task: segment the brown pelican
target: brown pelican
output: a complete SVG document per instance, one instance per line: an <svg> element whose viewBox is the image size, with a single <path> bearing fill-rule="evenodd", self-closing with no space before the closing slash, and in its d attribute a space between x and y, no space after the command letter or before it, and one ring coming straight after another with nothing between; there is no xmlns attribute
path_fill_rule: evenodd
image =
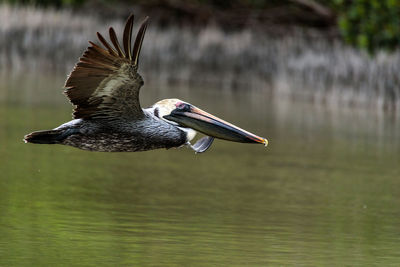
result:
<svg viewBox="0 0 400 267"><path fill-rule="evenodd" d="M141 108L139 100L139 91L144 82L138 71L139 56L145 32L147 27L148 17L142 23L132 48L131 41L134 16L130 15L126 23L123 35L123 49L120 45L113 28L108 29L112 46L100 33L96 33L104 48L92 42L77 63L65 83L65 93L74 106L73 120L63 124L51 130L37 131L24 136L24 142L43 144L59 144L68 145L86 150L111 152L136 151L142 151L161 148L188 146L198 153L206 151L212 144L214 137L235 142L268 144L267 139L258 136L242 129L216 117L186 102L176 99L164 99L145 109ZM196 136L196 130L206 135L193 145L189 142Z"/></svg>

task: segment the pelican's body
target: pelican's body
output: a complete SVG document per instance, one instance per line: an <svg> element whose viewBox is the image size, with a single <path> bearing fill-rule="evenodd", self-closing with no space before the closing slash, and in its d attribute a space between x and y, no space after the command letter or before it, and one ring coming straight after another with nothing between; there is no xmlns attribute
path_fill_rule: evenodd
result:
<svg viewBox="0 0 400 267"><path fill-rule="evenodd" d="M143 151L162 148L166 148L179 147L189 142L187 132L157 117L146 109L144 110L145 116L143 119L131 122L127 121L123 122L114 121L90 120L76 119L59 126L54 130L61 130L70 134L64 139L59 141L60 144L68 145L86 150L108 152L130 152Z"/></svg>
<svg viewBox="0 0 400 267"><path fill-rule="evenodd" d="M139 55L147 25L147 17L141 25L132 50L131 44L133 21L132 14L126 24L123 36L123 50L112 27L109 31L112 46L97 32L98 37L104 48L91 42L88 48L78 62L69 76L65 85L66 89L65 93L75 107L73 120L51 130L33 132L25 136L25 142L44 144L62 144L92 151L115 152L128 152L143 151L161 148L172 148L187 145L197 152L204 152L211 146L214 137L231 141L251 143L261 143L267 145L267 140L237 127L178 99L165 99L158 102L146 109L141 108L139 100L139 91L144 81L137 71ZM198 140L193 147L189 142L196 136L196 130L208 135Z"/></svg>

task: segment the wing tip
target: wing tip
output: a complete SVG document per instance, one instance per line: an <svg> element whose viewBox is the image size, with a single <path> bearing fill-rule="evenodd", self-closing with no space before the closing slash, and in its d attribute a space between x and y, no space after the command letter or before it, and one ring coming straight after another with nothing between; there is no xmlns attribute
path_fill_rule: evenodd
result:
<svg viewBox="0 0 400 267"><path fill-rule="evenodd" d="M109 29L109 33L111 41L112 42L120 57L124 58L125 56L124 52L122 50L120 45L115 31L113 27L110 27Z"/></svg>
<svg viewBox="0 0 400 267"><path fill-rule="evenodd" d="M133 27L134 18L134 14L132 13L128 18L125 24L124 32L123 33L123 43L125 54L126 59L130 60L132 59L131 48L132 31Z"/></svg>
<svg viewBox="0 0 400 267"><path fill-rule="evenodd" d="M146 16L141 25L136 36L135 42L132 53L133 57L132 59L135 66L138 66L139 57L143 41L146 31L148 24L149 16Z"/></svg>

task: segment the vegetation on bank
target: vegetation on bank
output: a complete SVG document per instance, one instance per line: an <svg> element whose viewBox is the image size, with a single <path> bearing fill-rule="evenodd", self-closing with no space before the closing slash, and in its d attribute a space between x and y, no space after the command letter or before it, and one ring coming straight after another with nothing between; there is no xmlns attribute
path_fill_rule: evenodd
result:
<svg viewBox="0 0 400 267"><path fill-rule="evenodd" d="M193 0L189 1L179 0L174 1L164 0L147 1L143 0L130 1L126 0L0 0L0 2L6 2L14 4L27 4L45 6L66 7L96 7L106 9L111 6L134 4L148 10L157 9L164 10L158 13L167 17L161 20L165 22L169 19L179 19L184 22L202 23L206 21L217 21L221 26L232 27L248 26L253 23L287 24L314 27L337 27L343 39L348 43L360 48L373 52L379 49L393 50L400 46L400 0L276 0L234 0L230 1L208 0Z"/></svg>
<svg viewBox="0 0 400 267"><path fill-rule="evenodd" d="M339 0L335 0L336 8L338 16L337 22L342 35L346 42L367 50L371 52L375 51L378 48L383 48L392 50L400 46L400 0L357 0L353 1Z"/></svg>

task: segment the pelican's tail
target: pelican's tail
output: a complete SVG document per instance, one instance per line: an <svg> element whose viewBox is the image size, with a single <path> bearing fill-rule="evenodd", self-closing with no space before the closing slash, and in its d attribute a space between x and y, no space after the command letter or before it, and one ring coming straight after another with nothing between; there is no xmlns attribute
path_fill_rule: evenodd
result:
<svg viewBox="0 0 400 267"><path fill-rule="evenodd" d="M24 137L24 142L26 143L47 144L57 144L59 143L68 136L70 135L69 130L62 129L59 129L55 130L46 130L33 132L25 136Z"/></svg>

